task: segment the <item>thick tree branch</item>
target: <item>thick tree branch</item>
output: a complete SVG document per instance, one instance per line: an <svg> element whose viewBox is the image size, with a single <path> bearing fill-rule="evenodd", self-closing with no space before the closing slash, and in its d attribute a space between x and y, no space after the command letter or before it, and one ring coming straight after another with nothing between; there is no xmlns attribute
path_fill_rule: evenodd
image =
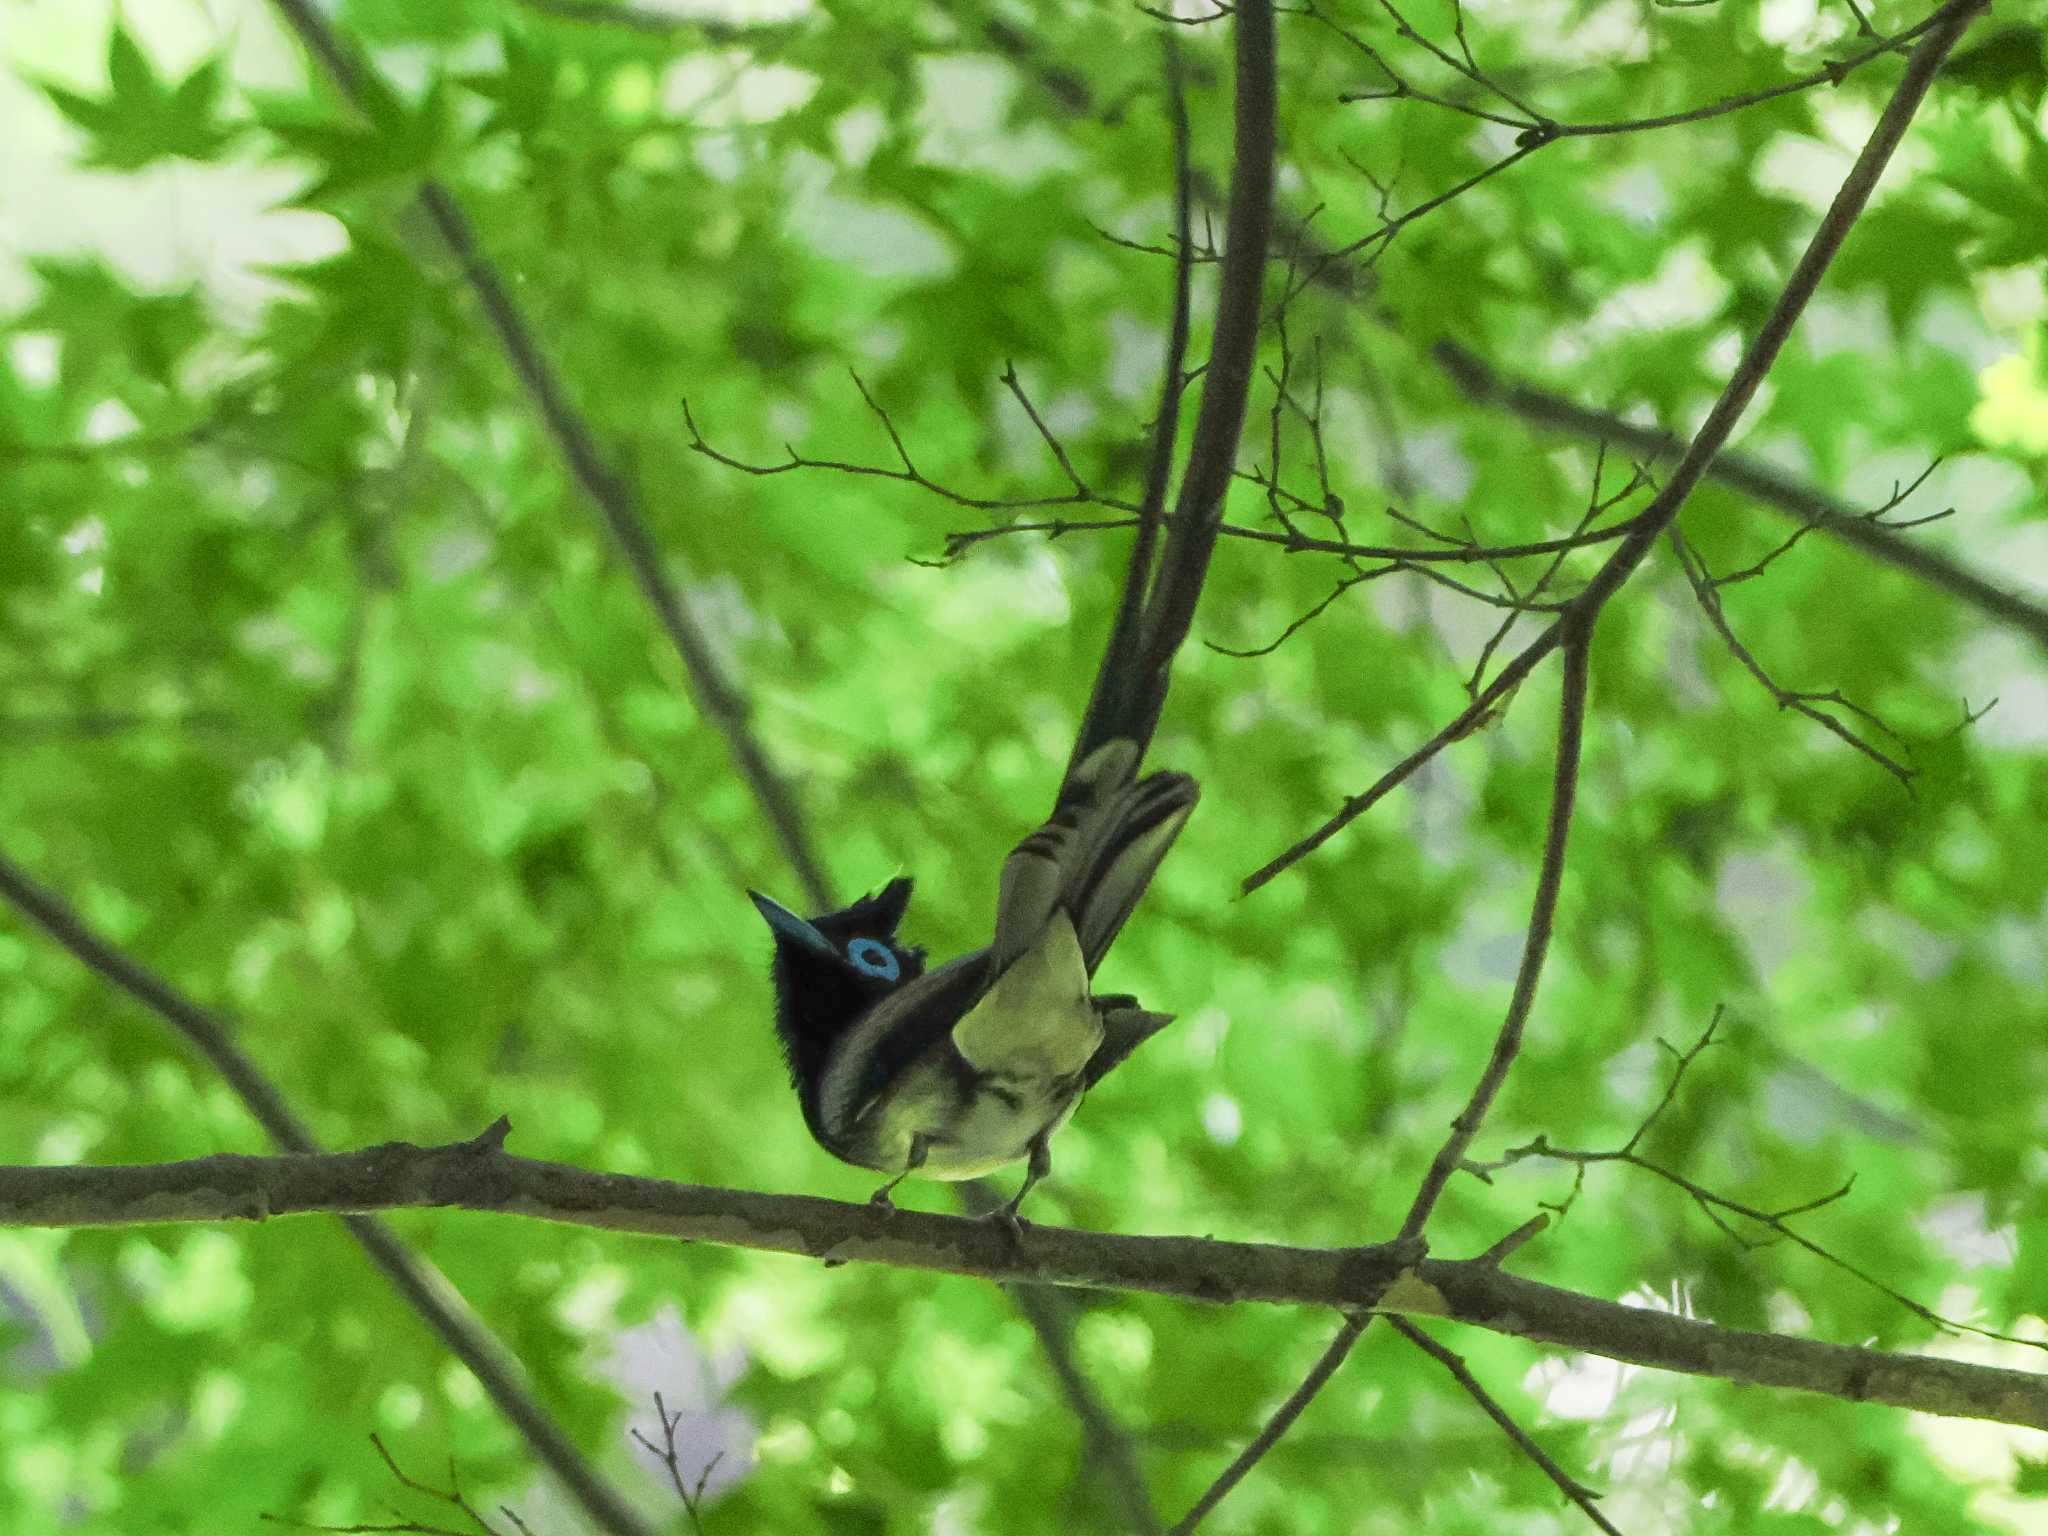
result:
<svg viewBox="0 0 2048 1536"><path fill-rule="evenodd" d="M522 1366L434 1265L417 1255L374 1216L350 1213L342 1218L351 1235L450 1352L472 1371L494 1404L602 1530L617 1536L648 1536L650 1528L623 1496L599 1475L526 1386ZM275 1145L291 1153L317 1154L320 1147L276 1086L237 1045L229 1021L205 1009L97 934L61 899L0 853L0 896L95 973L164 1018L224 1078Z"/></svg>
<svg viewBox="0 0 2048 1536"><path fill-rule="evenodd" d="M0 1227L67 1228L272 1219L319 1212L449 1209L504 1213L583 1227L783 1253L831 1263L860 1262L1012 1282L1147 1292L1202 1303L1264 1302L1350 1308L1378 1299L1382 1311L1451 1318L1493 1331L1656 1368L1956 1416L2048 1428L2048 1376L1964 1362L1727 1329L1676 1314L1601 1300L1507 1274L1489 1261L1422 1259L1417 1241L1323 1250L1183 1237L1138 1237L1028 1224L1020 1234L967 1218L827 1200L686 1185L520 1158L502 1151L503 1121L473 1140L430 1149L395 1143L340 1154L264 1157L224 1155L167 1164L103 1167L0 1167Z"/></svg>

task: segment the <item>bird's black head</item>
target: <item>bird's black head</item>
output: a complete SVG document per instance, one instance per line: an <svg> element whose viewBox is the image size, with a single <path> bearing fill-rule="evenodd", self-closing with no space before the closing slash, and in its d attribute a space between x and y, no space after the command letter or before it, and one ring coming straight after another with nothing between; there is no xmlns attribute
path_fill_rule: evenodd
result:
<svg viewBox="0 0 2048 1536"><path fill-rule="evenodd" d="M901 945L895 938L912 891L912 880L900 877L848 907L806 920L759 893L748 893L775 935L773 978L776 995L776 1029L808 1121L814 1117L815 1095L832 1044L883 995L924 972L925 950Z"/></svg>

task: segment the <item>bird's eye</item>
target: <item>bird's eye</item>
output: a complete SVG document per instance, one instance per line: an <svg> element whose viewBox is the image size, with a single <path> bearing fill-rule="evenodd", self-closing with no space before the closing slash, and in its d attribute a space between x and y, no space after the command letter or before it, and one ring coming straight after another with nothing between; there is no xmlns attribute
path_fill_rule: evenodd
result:
<svg viewBox="0 0 2048 1536"><path fill-rule="evenodd" d="M896 956L887 946L871 938L854 938L847 946L847 959L861 972L885 981L895 981L900 973L900 966Z"/></svg>

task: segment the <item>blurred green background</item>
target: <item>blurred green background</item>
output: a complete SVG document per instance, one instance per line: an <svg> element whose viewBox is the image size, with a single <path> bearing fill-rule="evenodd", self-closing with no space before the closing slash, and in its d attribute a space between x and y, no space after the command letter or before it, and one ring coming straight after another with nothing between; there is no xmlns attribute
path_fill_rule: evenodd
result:
<svg viewBox="0 0 2048 1536"><path fill-rule="evenodd" d="M1001 855L1049 806L1121 579L1125 534L1001 537L938 569L946 532L1003 520L873 476L734 474L690 452L681 402L722 452L895 464L854 368L928 476L976 497L1060 495L1068 486L1000 377L1007 363L1091 485L1134 496L1163 353L1171 263L1104 237L1161 245L1172 228L1157 22L1128 5L847 1L598 15L580 4L343 0L335 16L394 93L374 127L349 117L256 0L0 1L0 843L149 965L238 1018L243 1044L331 1146L462 1138L507 1113L519 1153L703 1183L863 1198L874 1183L807 1139L769 1030L768 943L742 887L802 900L718 733L412 202L424 174L449 183L617 466L800 800L842 898L914 874L908 937L944 955L985 941ZM1894 731L1843 718L1916 772L1911 789L1756 686L1661 554L1604 618L1570 877L1530 1040L1477 1151L1623 1142L1718 1004L1726 1024L1643 1150L1728 1196L1780 1208L1857 1181L1803 1230L1928 1307L2035 1336L2047 1305L2048 669L2019 629L1818 534L1724 597L1730 624L1783 687L1840 692ZM1102 975L1181 1019L1083 1105L1029 1214L1101 1229L1338 1245L1388 1236L1492 1041L1521 939L1549 786L1556 671L1294 872L1240 901L1237 884L1454 715L1499 611L1401 572L1357 586L1266 656L1187 648L1153 759L1201 778L1203 804ZM1596 408L1682 429L1711 401L1898 77L1884 58L1827 87L1690 125L1553 144L1408 227L1373 260L1288 307L1286 354L1356 540L1426 543L1381 509L1494 543L1568 533L1594 491L1596 451L1462 398L1430 353L1445 338ZM442 1213L396 1221L515 1348L587 1449L677 1529L685 1519L626 1436L661 1389L707 1461L707 1532L1114 1530L1122 1518L1025 1320L992 1286ZM336 1524L386 1518L398 1495L367 1437L556 1533L580 1528L494 1412L330 1222L0 1236L0 1527L11 1533L252 1531L263 1513ZM1866 510L1940 460L1896 516L1957 515L1902 536L2046 603L2048 162L2040 23L2000 16L1967 39L1752 414L1739 445ZM2041 1531L2042 1437L1651 1373L1446 1329L1444 1336L1628 1531ZM1218 1532L1544 1532L1583 1524L1429 1360L1382 1328L1208 1527ZM9 914L0 915L0 1162L118 1162L265 1149L249 1117L167 1031ZM1861 48L1852 8L1787 0L1685 9L1497 0L1462 12L1484 70L1568 123L1679 110L1793 78ZM1786 1245L1745 1247L1644 1175L1607 1168L1517 1266L1550 1282L1737 1325L2039 1366L2029 1350L1940 1336L1894 1301ZM1171 1520L1313 1361L1331 1319L1088 1295L1074 1343ZM1514 132L1423 101L1339 102L1387 80L1337 32L1300 13L1282 21L1282 208L1328 247L1457 183L1510 151ZM1332 593L1342 562L1225 539L1194 638L1255 649ZM1571 1186L1567 1168L1454 1182L1431 1231L1438 1253L1476 1253ZM1197 166L1220 183L1230 148L1227 26L1182 27ZM1761 559L1794 525L1709 484L1682 527L1716 572ZM1241 462L1320 502L1310 432L1258 383ZM1326 11L1420 86L1499 109L1364 0ZM1416 5L1415 27L1456 58L1450 11ZM1267 498L1241 484L1231 518L1272 527ZM1925 12L1880 0L1882 32Z"/></svg>

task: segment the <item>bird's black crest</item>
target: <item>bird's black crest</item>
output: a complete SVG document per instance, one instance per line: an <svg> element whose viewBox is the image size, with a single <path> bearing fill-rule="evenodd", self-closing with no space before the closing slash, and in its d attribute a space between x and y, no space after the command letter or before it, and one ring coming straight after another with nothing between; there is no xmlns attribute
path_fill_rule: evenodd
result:
<svg viewBox="0 0 2048 1536"><path fill-rule="evenodd" d="M925 950L898 944L896 937L912 893L912 879L900 877L844 908L807 919L830 946L830 953L778 935L772 973L776 996L775 1028L812 1134L823 1137L816 1119L815 1090L833 1043L884 994L924 972ZM849 947L864 939L885 947L897 962L897 975L888 978L857 964L848 955Z"/></svg>

